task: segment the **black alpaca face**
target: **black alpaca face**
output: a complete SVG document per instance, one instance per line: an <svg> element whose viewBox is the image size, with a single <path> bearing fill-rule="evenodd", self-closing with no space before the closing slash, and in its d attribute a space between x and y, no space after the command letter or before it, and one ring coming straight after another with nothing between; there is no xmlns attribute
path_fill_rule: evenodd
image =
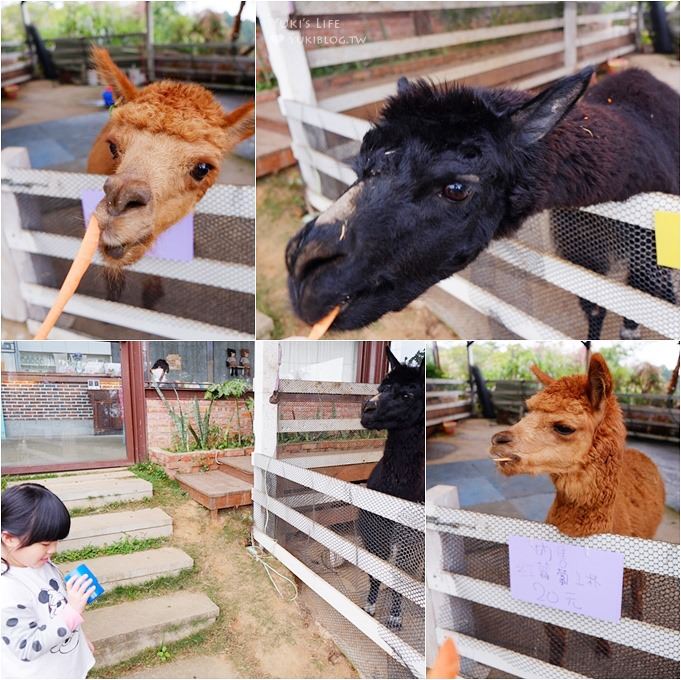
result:
<svg viewBox="0 0 681 680"><path fill-rule="evenodd" d="M368 429L391 429L408 428L418 424L423 424L424 412L424 372L425 360L416 368L401 364L388 349L388 357L390 362L391 370L378 387L378 393L364 404L361 417L361 424Z"/></svg>
<svg viewBox="0 0 681 680"><path fill-rule="evenodd" d="M377 125L365 135L355 166L358 179L331 207L303 228L288 244L286 254L291 299L296 313L307 323L315 323L336 305L342 305L333 327L340 329L360 328L388 312L401 309L435 283L470 264L490 241L517 220L522 208L515 197L518 178L532 146L545 136L561 119L583 93L593 71L589 70L562 80L532 100L526 93L503 90L478 90L462 87L437 87L424 82L410 84L401 79L397 95L388 102ZM525 186L519 202L527 202Z"/></svg>

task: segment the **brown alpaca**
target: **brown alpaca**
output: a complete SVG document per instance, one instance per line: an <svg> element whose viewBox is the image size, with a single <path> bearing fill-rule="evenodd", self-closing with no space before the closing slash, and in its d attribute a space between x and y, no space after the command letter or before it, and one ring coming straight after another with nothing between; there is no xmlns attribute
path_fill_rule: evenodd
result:
<svg viewBox="0 0 681 680"><path fill-rule="evenodd" d="M602 533L611 533L651 539L654 535L664 512L664 486L656 465L640 451L625 448L626 431L620 407L614 394L612 378L606 363L601 354L593 354L587 375L569 376L554 380L533 365L532 370L546 389L527 400L528 414L514 426L492 436L491 454L503 475L549 473L556 489L556 496L545 520L567 535L579 537ZM562 665L565 649L566 629L547 624L550 646L550 663ZM643 572L628 572L625 576L630 584L632 595L632 617L642 618ZM597 640L596 652L609 656L610 648L606 640Z"/></svg>
<svg viewBox="0 0 681 680"><path fill-rule="evenodd" d="M98 205L95 212L101 231L99 248L105 263L111 267L118 268L138 261L160 234L188 213L214 183L219 173L223 156L237 144L254 133L254 104L250 102L227 114L208 90L198 85L164 80L137 89L115 64L105 49L92 47L92 58L101 79L113 89L116 100L110 119L96 139L88 159L88 172L111 175L104 184L105 197Z"/></svg>

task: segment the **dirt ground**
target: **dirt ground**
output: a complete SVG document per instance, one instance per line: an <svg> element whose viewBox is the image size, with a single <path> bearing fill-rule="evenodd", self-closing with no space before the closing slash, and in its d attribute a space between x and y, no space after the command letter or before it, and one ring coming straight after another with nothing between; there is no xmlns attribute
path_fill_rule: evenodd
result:
<svg viewBox="0 0 681 680"><path fill-rule="evenodd" d="M302 180L296 167L257 180L256 190L257 230L256 254L257 268L257 308L272 319L274 325L273 338L307 335L311 328L295 317L289 302L284 261L285 244L301 227L305 210ZM420 302L414 301L402 312L389 314L369 326L355 331L331 332L326 335L325 339L417 339L433 337L440 339L454 339L458 337Z"/></svg>
<svg viewBox="0 0 681 680"><path fill-rule="evenodd" d="M204 591L221 609L217 623L205 633L203 641L173 654L169 662L147 656L136 664L124 663L107 670L106 677L171 678L199 677L268 678L357 678L356 671L312 619L307 610L296 601L292 602L281 599L270 582L263 567L246 553L251 523L251 509L245 508L221 512L217 523L210 522L208 511L191 500L186 500L172 507L162 503L163 509L172 515L174 532L170 544L180 548L194 558L196 572L190 588ZM282 580L276 583L287 598L292 594L291 586ZM282 565L275 563L278 570L292 577Z"/></svg>

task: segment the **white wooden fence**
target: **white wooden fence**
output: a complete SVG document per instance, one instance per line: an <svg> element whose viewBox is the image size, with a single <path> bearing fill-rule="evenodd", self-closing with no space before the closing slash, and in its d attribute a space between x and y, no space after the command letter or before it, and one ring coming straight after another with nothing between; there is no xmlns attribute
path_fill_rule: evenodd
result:
<svg viewBox="0 0 681 680"><path fill-rule="evenodd" d="M501 616L512 614L545 624L552 624L628 648L627 654L656 655L647 658L645 677L672 677L659 669L660 662L678 674L679 648L678 615L680 545L607 534L577 539L570 538L549 525L458 509L458 495L455 487L437 486L426 491L426 507L427 661L431 665L438 647L447 637L453 638L463 659L462 672L463 677L487 677L487 670L478 664L497 669L521 678L570 678L587 676L517 651L511 647L482 640L485 635L495 637L494 624L478 621L479 605L498 611ZM468 575L470 554L464 545L464 539L473 539L499 545L493 569L497 581L508 575L508 557L504 566L498 566L499 550L505 546L510 535L521 536L588 548L612 551L624 554L624 568L644 572L647 579L663 580L667 585L668 595L662 596L650 581L643 591L644 612L655 607L646 607L645 598L657 599L667 612L667 621L653 623L624 616L617 622L602 621L591 617L514 599L508 586ZM532 649L532 631L516 617L512 622L514 634L505 636ZM590 677L626 677L631 668L625 668L620 675L599 675ZM614 651L607 663L621 663L618 652ZM460 622L455 631L450 628L452 620ZM479 560L488 559L481 548ZM634 671L632 677L644 677Z"/></svg>
<svg viewBox="0 0 681 680"><path fill-rule="evenodd" d="M289 13L302 17L333 17L347 13L416 12L437 9L460 9L533 4L526 2L357 3L261 2L257 8L271 63L280 89L279 105L288 122L293 150L306 186L307 201L317 211L325 210L344 187L353 183L357 177L346 161L359 150L359 142L371 126L368 121L341 112L379 101L395 93L395 79L389 83L360 85L335 97L316 92L310 69L361 60L563 29L554 41L480 60L460 63L422 74L437 82L490 73L513 64L528 64L550 55L562 55L562 65L529 73L512 83L515 87L530 88L545 84L588 64L598 64L636 50L641 19L641 3L632 4L628 10L595 14L578 12L580 3L564 2L562 17L486 28L454 31L425 36L305 50L299 31L286 29ZM430 308L464 338L515 337L538 339L561 339L587 336L585 316L578 306L578 295L612 311L602 337L618 337L619 327L614 314L641 323L643 337L678 337L678 306L563 258L553 248L549 215L541 215L530 219L517 238L497 241L465 271L439 283L423 297ZM640 229L654 229L654 211L678 211L678 196L640 195L626 202L591 206L584 210ZM523 292L515 298L507 294L510 287ZM494 273L504 272L505 281L496 281ZM674 274L676 295L678 301L678 274ZM550 313L559 308L561 315ZM543 248L534 244L545 241Z"/></svg>
<svg viewBox="0 0 681 680"><path fill-rule="evenodd" d="M469 382L447 379L427 378L426 383L426 427L437 425L448 422L470 417L473 411L473 403Z"/></svg>
<svg viewBox="0 0 681 680"><path fill-rule="evenodd" d="M40 271L33 256L44 256L50 263L67 262L75 256L81 241L78 232L84 221L77 203L85 189L100 190L106 178L102 176L31 169L27 151L23 148L3 148L2 175L2 253L3 277L2 314L4 318L26 323L30 332L35 332L42 321L38 314L54 302L61 280L54 286L37 283L45 270ZM173 261L147 255L140 261L126 268L126 272L150 276L167 283L167 295L180 295L183 289L199 290L212 291L203 305L196 305L201 296L197 293L181 314L155 310L77 292L66 306L64 319L83 322L73 327L56 327L51 334L51 339L73 339L96 336L100 323L112 324L130 331L133 338L144 337L183 339L253 339L253 328L232 328L229 323L237 316L235 309L241 306L246 316L252 316L255 270L253 265L230 260L230 256L195 257L190 261ZM216 185L209 190L195 210L211 224L209 238L226 241L235 237L237 228L246 231L249 249L254 238L254 187L244 186ZM17 198L19 195L72 200L68 212L40 215L40 210L28 210L32 220L40 219L40 224L22 224L22 212ZM221 304L225 311L209 321L193 315L209 304ZM240 222L230 222L230 233L224 227L225 214ZM98 253L92 264L102 264ZM235 308L230 315L228 310L230 303ZM53 225L51 229L46 228L47 221Z"/></svg>
<svg viewBox="0 0 681 680"><path fill-rule="evenodd" d="M422 646L425 611L425 590L424 583L371 553L355 540L334 530L329 523L320 519L324 513L342 512L345 519L351 518L361 509L379 514L412 531L424 532L423 506L365 488L309 469L312 464L317 467L359 462L340 452L323 456L278 459L277 434L297 427L304 431L329 431L357 430L361 425L353 419L320 419L313 423L280 419L278 401L287 389L305 390L312 394L315 388L329 394L373 394L377 386L352 383L327 383L278 380L279 347L277 342L261 342L256 344L254 430L255 436L253 505L254 539L288 568L299 579L347 621L350 634L337 642L357 668L367 661L352 654L367 654L360 632L374 644L371 654L389 657L409 677L425 677L424 650L415 648L403 631L390 630L377 618L372 617L362 608L369 586L368 573L404 596L412 611L420 611L421 615L407 627L418 632ZM313 545L343 559L356 568L361 584L359 593L343 592L315 566L316 561L303 558L288 543L287 533L277 529L278 520L293 528L305 538L306 551ZM371 452L369 460L375 460L381 455ZM281 485L289 491L279 492Z"/></svg>

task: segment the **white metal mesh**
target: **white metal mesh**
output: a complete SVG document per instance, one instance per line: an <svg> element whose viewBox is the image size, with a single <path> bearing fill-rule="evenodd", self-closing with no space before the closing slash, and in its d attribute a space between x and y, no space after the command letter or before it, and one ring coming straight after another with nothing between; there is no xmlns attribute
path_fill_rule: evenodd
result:
<svg viewBox="0 0 681 680"><path fill-rule="evenodd" d="M254 502L267 510L263 529L290 553L359 607L365 608L370 597L371 577L375 578L374 587L379 586L373 612L383 640L394 653L386 654L377 644L358 643L357 627L348 618L332 616L333 620L320 620L321 625L333 631L341 647L364 677L413 677L424 664L424 623L425 601L424 578L424 506L384 494L278 460L256 455L253 462L265 475L265 491L254 490Z"/></svg>
<svg viewBox="0 0 681 680"><path fill-rule="evenodd" d="M603 678L637 678L677 677L679 673L679 546L662 542L612 535L601 535L579 539L569 538L550 525L427 505L427 532L434 532L442 543L441 564L428 564L428 587L446 595L435 613L440 634L448 630L464 635L462 673L464 677L484 677L499 672L499 666L509 669L518 677L537 677L537 668L543 668L541 677L568 677L572 674ZM618 622L609 622L513 599L509 594L508 535L516 535L623 553L625 570L622 597L622 619ZM560 664L556 663L557 640L565 642ZM634 604L634 588L642 598L640 607Z"/></svg>

